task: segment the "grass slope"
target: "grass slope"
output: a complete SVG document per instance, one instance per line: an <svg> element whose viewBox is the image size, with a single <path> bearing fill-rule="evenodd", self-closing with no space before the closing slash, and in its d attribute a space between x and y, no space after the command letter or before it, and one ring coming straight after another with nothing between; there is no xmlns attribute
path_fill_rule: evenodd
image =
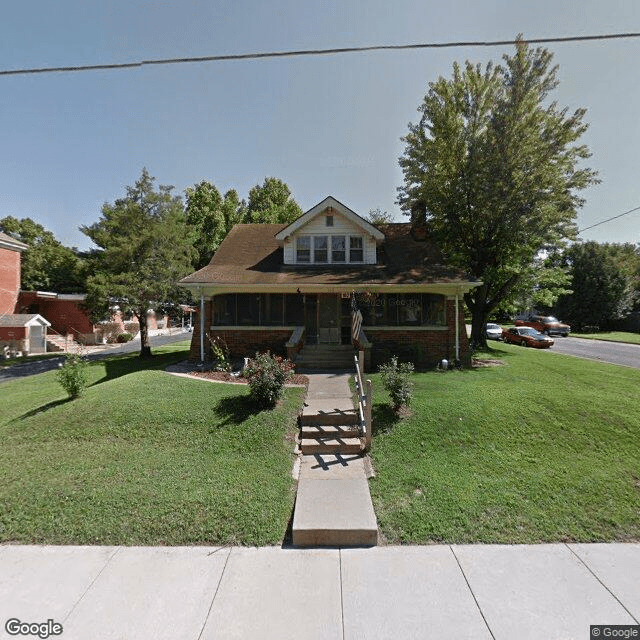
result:
<svg viewBox="0 0 640 640"><path fill-rule="evenodd" d="M502 358L506 365L461 372L417 374L411 417L398 421L387 406L388 400L378 376L374 374L374 438L371 455L378 475L370 483L379 524L389 542L421 543L434 542L466 543L477 542L528 543L556 541L640 540L640 413L637 408L640 371L501 344L491 355Z"/></svg>
<svg viewBox="0 0 640 640"><path fill-rule="evenodd" d="M581 338L606 341L627 343L636 344L640 344L640 334L629 332L599 332L597 333L571 333L572 337L577 337Z"/></svg>
<svg viewBox="0 0 640 640"><path fill-rule="evenodd" d="M156 357L147 364L132 354L90 364L91 385L80 400L67 401L52 372L0 385L4 405L0 413L0 436L2 443L0 466L0 541L61 544L238 544L261 545L282 542L294 501L294 483L290 476L293 454L292 436L302 393L301 389L288 389L283 404L272 412L255 412L249 404L246 387L203 382L167 375L163 370L168 363L186 358L188 349L185 344L155 349Z"/></svg>

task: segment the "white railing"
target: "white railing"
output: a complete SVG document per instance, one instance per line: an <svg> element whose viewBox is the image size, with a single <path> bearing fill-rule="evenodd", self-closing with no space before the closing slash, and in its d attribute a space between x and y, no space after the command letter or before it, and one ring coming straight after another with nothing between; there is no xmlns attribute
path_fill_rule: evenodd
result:
<svg viewBox="0 0 640 640"><path fill-rule="evenodd" d="M367 451L371 449L372 431L372 385L371 380L366 380L363 385L362 372L362 364L359 360L357 355L354 355L354 360L356 372L354 377L357 396L357 407L360 426L361 434L364 439L364 450Z"/></svg>

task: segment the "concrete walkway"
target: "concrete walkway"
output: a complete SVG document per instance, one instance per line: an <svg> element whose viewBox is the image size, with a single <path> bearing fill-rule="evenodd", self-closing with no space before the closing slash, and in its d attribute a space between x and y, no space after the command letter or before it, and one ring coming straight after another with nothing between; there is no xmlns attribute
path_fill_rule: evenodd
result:
<svg viewBox="0 0 640 640"><path fill-rule="evenodd" d="M449 545L355 549L212 548L0 546L0 638L14 638L4 628L10 618L29 623L50 621L63 625L62 640L139 640L286 639L334 640L421 639L588 640L590 625L637 625L640 618L640 544L557 544L533 546Z"/></svg>
<svg viewBox="0 0 640 640"><path fill-rule="evenodd" d="M371 499L362 454L326 454L302 455L301 459L296 500L292 528L292 538L294 546L371 546L377 543L377 524ZM346 424L343 420L346 415L355 413L349 383L349 374L341 372L317 373L304 372L310 379L302 417L303 422L317 418L333 426ZM351 440L338 436L334 439L338 446ZM356 451L360 445L356 438Z"/></svg>

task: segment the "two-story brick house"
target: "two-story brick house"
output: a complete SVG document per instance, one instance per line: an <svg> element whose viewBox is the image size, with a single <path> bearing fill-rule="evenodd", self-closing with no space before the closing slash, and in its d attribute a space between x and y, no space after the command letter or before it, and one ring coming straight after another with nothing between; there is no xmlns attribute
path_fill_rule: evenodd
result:
<svg viewBox="0 0 640 640"><path fill-rule="evenodd" d="M192 344L192 358L198 360L210 353L210 339L224 339L234 356L250 356L265 349L295 357L308 366L343 365L350 361L354 346L366 349L368 359L374 366L395 354L424 367L433 366L443 358L469 363L470 357L462 310L462 295L480 283L470 281L460 270L443 265L438 251L429 238L425 227L407 223L372 225L333 197L328 197L290 224L238 224L231 230L208 265L180 282L201 300L201 319L196 324ZM362 313L362 328L354 340L353 329L354 308Z"/></svg>

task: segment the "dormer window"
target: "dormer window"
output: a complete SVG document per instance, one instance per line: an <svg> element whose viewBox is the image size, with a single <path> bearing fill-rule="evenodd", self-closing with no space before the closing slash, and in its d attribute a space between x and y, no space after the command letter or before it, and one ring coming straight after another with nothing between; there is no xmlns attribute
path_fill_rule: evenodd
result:
<svg viewBox="0 0 640 640"><path fill-rule="evenodd" d="M332 241L331 262L334 263L341 262L345 262L346 258L346 254L345 247L346 247L345 236L332 236Z"/></svg>
<svg viewBox="0 0 640 640"><path fill-rule="evenodd" d="M350 253L349 262L363 262L363 238L360 236L350 236Z"/></svg>
<svg viewBox="0 0 640 640"><path fill-rule="evenodd" d="M326 263L328 260L328 240L327 236L314 236L314 263Z"/></svg>
<svg viewBox="0 0 640 640"><path fill-rule="evenodd" d="M296 240L296 259L298 263L311 263L311 236L299 236Z"/></svg>
<svg viewBox="0 0 640 640"><path fill-rule="evenodd" d="M327 215L326 218L326 226L329 227L333 227L334 225L334 216L332 215Z"/></svg>

